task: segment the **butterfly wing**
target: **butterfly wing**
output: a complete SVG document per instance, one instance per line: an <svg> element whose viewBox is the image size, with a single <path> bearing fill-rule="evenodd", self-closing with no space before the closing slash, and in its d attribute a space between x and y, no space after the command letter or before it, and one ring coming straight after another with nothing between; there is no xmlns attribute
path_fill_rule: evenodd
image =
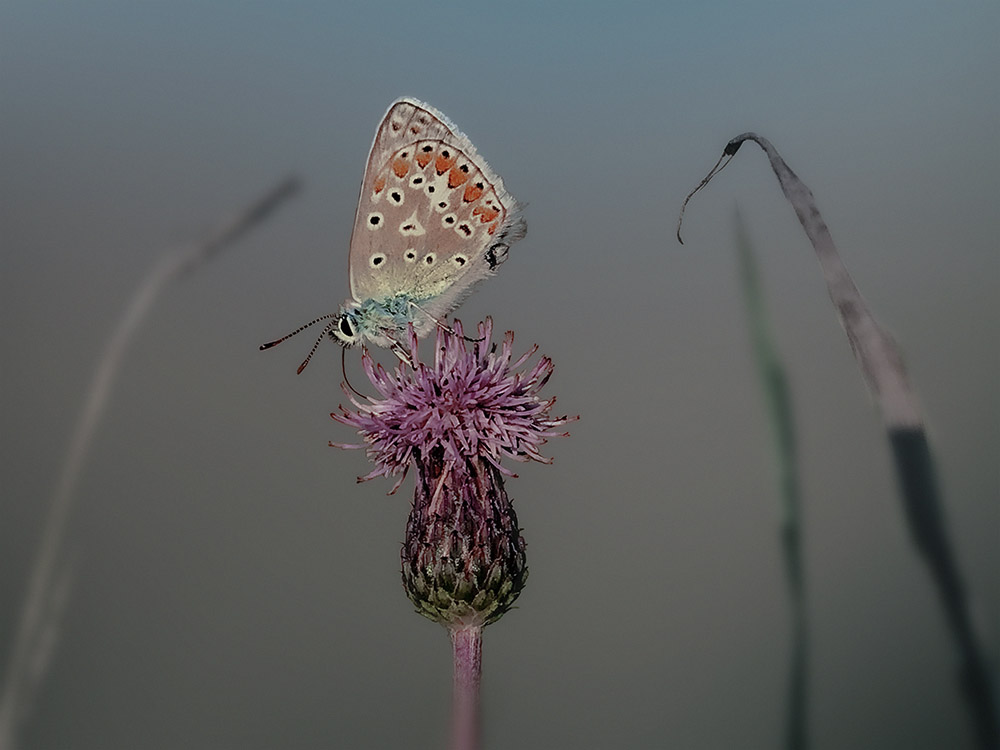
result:
<svg viewBox="0 0 1000 750"><path fill-rule="evenodd" d="M525 235L516 200L506 190L501 179L478 154L470 141L444 115L432 107L407 97L392 103L378 130L366 166L350 247L351 295L358 301L408 295L425 314L413 318L419 334L433 328L434 322L458 306L481 280L493 274L506 257L509 244Z"/></svg>

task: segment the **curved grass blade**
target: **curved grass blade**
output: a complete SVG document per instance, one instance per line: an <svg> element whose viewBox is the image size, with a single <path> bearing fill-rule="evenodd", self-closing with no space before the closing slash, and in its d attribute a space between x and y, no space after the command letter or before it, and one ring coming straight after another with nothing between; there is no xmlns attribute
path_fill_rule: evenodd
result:
<svg viewBox="0 0 1000 750"><path fill-rule="evenodd" d="M842 262L810 189L798 178L767 139L749 131L729 141L722 155L730 160L746 140L755 142L764 150L786 198L790 202L816 252L832 300L864 378L878 406L892 447L900 492L911 537L926 562L938 592L953 641L960 659L959 684L979 747L988 750L1000 749L1000 722L993 678L971 618L969 604L947 533L942 502L922 416L895 340L876 320ZM729 162L720 160L705 179L685 200L684 204Z"/></svg>

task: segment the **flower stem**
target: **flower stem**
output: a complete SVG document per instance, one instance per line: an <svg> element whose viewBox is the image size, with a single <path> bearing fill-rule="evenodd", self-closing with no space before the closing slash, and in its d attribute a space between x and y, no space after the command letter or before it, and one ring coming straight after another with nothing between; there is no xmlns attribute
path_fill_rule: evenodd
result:
<svg viewBox="0 0 1000 750"><path fill-rule="evenodd" d="M453 648L454 670L453 699L452 750L479 750L479 715L481 672L482 626L458 626L449 629Z"/></svg>

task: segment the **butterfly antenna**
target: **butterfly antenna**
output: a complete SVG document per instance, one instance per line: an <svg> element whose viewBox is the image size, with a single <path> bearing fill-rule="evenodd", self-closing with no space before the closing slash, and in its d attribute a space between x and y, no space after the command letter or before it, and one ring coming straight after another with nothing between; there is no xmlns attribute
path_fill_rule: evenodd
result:
<svg viewBox="0 0 1000 750"><path fill-rule="evenodd" d="M331 313L318 318L306 324L301 326L295 330L276 340L260 345L259 350L263 351L277 345L308 328L320 322L337 316L337 313ZM326 330L329 330L329 325Z"/></svg>
<svg viewBox="0 0 1000 750"><path fill-rule="evenodd" d="M724 152L705 178L687 195L682 204L679 215L677 225L677 238L680 244L684 244L681 235L681 225L686 206L690 199L699 191L708 184L711 179L723 169L725 168L732 159L734 154L729 154ZM726 159L725 163L722 162Z"/></svg>
<svg viewBox="0 0 1000 750"><path fill-rule="evenodd" d="M306 357L297 369L297 374L301 374L308 364L324 338L333 328L336 324L336 320L325 326ZM313 321L313 323L317 322L323 318ZM311 323L307 325L313 325ZM303 326L304 328L309 326Z"/></svg>
<svg viewBox="0 0 1000 750"><path fill-rule="evenodd" d="M342 347L342 372L345 383L355 394L362 398L371 400L367 396L359 392L350 382L346 372L346 355L347 347Z"/></svg>

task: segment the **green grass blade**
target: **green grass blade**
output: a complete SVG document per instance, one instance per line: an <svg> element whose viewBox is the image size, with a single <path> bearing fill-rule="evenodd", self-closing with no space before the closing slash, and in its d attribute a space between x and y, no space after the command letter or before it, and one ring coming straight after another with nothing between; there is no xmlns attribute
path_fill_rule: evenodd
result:
<svg viewBox="0 0 1000 750"><path fill-rule="evenodd" d="M778 480L778 496L780 500L780 533L789 597L792 635L787 691L787 719L785 729L785 746L787 750L804 750L808 747L807 730L808 635L802 547L800 482L792 397L785 368L775 345L767 314L754 251L741 216L736 212L736 243L739 272L753 354L759 378L773 442L773 452Z"/></svg>

